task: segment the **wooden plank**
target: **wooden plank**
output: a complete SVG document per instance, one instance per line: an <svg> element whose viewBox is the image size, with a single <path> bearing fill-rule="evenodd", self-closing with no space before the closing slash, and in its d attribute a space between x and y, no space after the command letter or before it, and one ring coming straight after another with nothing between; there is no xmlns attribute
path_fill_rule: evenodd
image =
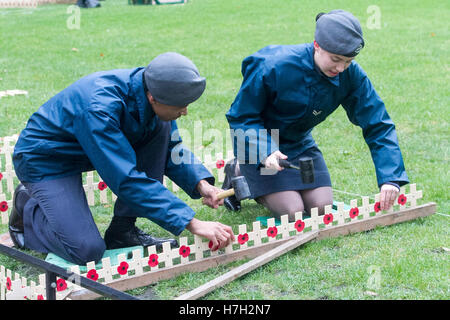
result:
<svg viewBox="0 0 450 320"><path fill-rule="evenodd" d="M431 215L436 212L436 203L431 202L420 206L386 214L382 214L361 220L357 220L330 228L324 229L320 229L317 238L317 240L330 237L334 237L371 230L378 226L387 226Z"/></svg>
<svg viewBox="0 0 450 320"><path fill-rule="evenodd" d="M259 267L294 249L305 243L310 241L316 238L318 231L314 232L301 234L288 241L242 265L207 283L199 287L176 298L175 300L192 300L197 299L203 296L217 288L222 286L236 279L241 276L246 274Z"/></svg>
<svg viewBox="0 0 450 320"><path fill-rule="evenodd" d="M286 239L282 239L272 242L250 247L227 254L222 254L202 259L198 261L193 261L166 268L159 269L155 271L147 272L139 276L135 275L129 277L125 279L118 279L108 283L106 285L121 291L129 290L145 286L162 280L169 279L186 272L199 272L204 271L210 268L229 263L235 261L245 259L252 259L292 239L292 237ZM85 300L94 299L101 296L86 289L82 289L77 291L72 292L69 298L76 300Z"/></svg>

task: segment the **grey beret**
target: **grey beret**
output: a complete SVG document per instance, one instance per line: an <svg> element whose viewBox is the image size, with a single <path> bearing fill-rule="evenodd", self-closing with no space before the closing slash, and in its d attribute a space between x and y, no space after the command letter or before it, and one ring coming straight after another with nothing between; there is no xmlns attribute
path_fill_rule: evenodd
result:
<svg viewBox="0 0 450 320"><path fill-rule="evenodd" d="M327 13L321 13L316 16L316 20L315 41L325 50L332 53L350 57L356 56L364 46L364 41L361 26L357 18L355 17L349 12L342 10L334 10Z"/></svg>
<svg viewBox="0 0 450 320"><path fill-rule="evenodd" d="M180 107L184 107L198 99L205 90L206 83L206 79L200 76L198 70L192 61L180 54L173 52L168 52L159 55L151 61L144 71L144 76L145 86L157 102L168 105Z"/></svg>

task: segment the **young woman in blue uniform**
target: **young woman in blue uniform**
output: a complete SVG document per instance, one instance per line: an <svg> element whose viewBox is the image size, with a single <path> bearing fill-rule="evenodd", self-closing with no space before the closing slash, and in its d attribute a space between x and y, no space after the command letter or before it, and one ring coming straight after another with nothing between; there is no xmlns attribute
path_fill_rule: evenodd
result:
<svg viewBox="0 0 450 320"><path fill-rule="evenodd" d="M183 144L177 130L176 118L187 114L187 106L199 98L205 89L206 79L200 76L196 67L189 59L179 54L169 52L158 56L145 68L114 70L91 74L79 80L59 93L44 104L32 115L16 143L13 161L17 176L22 183L16 189L9 227L11 237L16 246L23 247L46 253L51 252L78 264L99 260L106 249L134 246L160 246L165 241L170 241L173 246L178 245L174 239L157 239L145 233L134 225L137 217L146 217L177 236L185 229L211 240L215 248L222 248L235 238L231 228L218 222L201 221L194 217L195 213L190 207L162 185L162 179L165 174L194 199L203 197L203 202L214 209L224 203L215 196L220 190L214 186L214 177ZM96 170L107 185L118 197L114 209L114 216L103 240L92 217L82 184L82 172Z"/></svg>
<svg viewBox="0 0 450 320"><path fill-rule="evenodd" d="M240 173L246 177L253 199L265 206L277 216L288 214L292 220L295 212L317 207L322 214L323 207L333 202L331 180L323 156L311 135L311 130L341 105L352 123L361 127L364 138L370 150L375 167L378 185L381 193L381 209L386 210L392 206L401 186L409 182L405 169L394 125L386 110L385 106L366 74L354 59L364 46L361 27L358 21L351 13L341 10L334 10L326 14L322 13L316 17L315 42L296 45L274 45L266 47L244 59L242 66L243 81L240 89L226 116L232 131L236 159L227 164L224 189L229 188L230 177ZM285 158L293 162L304 156L312 158L315 170L315 179L313 183L303 183L298 170L280 168L278 161ZM235 198L231 197L225 199L225 206L232 210L239 210L240 204ZM262 173L263 166L273 169L275 174Z"/></svg>

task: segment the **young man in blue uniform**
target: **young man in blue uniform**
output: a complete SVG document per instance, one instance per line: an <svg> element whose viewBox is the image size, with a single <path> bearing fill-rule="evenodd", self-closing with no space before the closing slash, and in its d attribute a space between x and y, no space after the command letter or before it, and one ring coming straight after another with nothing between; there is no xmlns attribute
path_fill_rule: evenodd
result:
<svg viewBox="0 0 450 320"><path fill-rule="evenodd" d="M352 123L361 127L364 138L370 150L375 167L377 180L381 195L381 209L386 210L392 206L401 186L409 182L405 169L394 125L387 112L384 104L364 71L353 59L365 45L359 21L350 13L342 10L334 10L326 14L322 13L316 17L315 41L309 44L269 46L244 59L242 66L243 81L240 89L226 116L233 133L234 148L236 159L225 166L226 177L223 189L230 188L230 178L239 173L246 177L253 198L273 212L276 217L288 213L293 220L295 212L319 208L319 213L323 213L323 207L333 202L331 180L323 156L311 135L311 130L341 105ZM303 183L297 170L280 168L278 161L283 158L295 162L301 157L312 157L316 177L313 183ZM235 198L231 197L225 199L225 206L231 210L239 210L241 204ZM261 173L261 166L272 169L276 174ZM249 133L239 135L238 131Z"/></svg>
<svg viewBox="0 0 450 320"><path fill-rule="evenodd" d="M135 226L136 217L146 217L177 236L185 229L212 241L214 248L222 248L235 239L231 228L218 222L202 221L195 218L195 211L162 185L162 179L165 174L194 199L203 197L203 203L215 209L224 202L215 197L221 189L214 187L214 177L182 143L175 120L181 116L187 114L187 106L199 98L205 89L206 81L199 73L196 67L188 58L176 53L168 52L158 56L145 68L126 69L98 72L84 77L59 93L44 104L32 115L16 143L13 161L17 176L22 183L16 188L9 226L10 235L15 245L46 253L51 252L77 264L84 264L89 261L98 261L106 249L118 248L139 245L146 246L155 245L160 247L164 241L170 241L173 247L178 245L175 239L156 239ZM95 170L117 196L112 220L102 239L90 211L82 184L82 172Z"/></svg>

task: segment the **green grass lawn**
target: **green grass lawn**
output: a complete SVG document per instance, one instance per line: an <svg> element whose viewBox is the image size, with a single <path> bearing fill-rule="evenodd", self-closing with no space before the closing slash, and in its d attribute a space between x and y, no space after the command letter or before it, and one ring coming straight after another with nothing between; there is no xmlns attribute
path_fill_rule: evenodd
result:
<svg viewBox="0 0 450 320"><path fill-rule="evenodd" d="M247 275L207 295L205 299L449 299L449 256L445 248L450 248L449 217L449 68L450 35L447 20L450 4L445 1L376 1L381 14L380 29L370 28L368 8L374 1L360 1L228 0L191 0L187 5L132 6L125 0L106 0L99 9L81 9L79 28L72 29L73 13L67 12L68 5L47 5L32 9L0 9L0 90L21 89L30 92L27 96L4 97L0 99L0 137L20 133L29 117L42 103L79 78L95 71L148 65L151 59L165 51L177 51L192 59L207 80L207 87L203 96L189 107L189 115L178 121L179 127L192 133L195 121L201 121L203 130L216 129L225 134L228 126L224 116L238 91L241 81L240 67L243 58L268 44L293 44L313 41L315 15L319 12L340 8L350 11L360 19L367 45L356 59L369 75L395 123L409 178L424 194L423 203L436 201L438 214L430 217L354 235L308 243ZM349 122L343 109L339 109L314 130L313 134L326 159L335 189L361 195L373 195L378 192L373 164L360 130ZM171 299L212 279L244 262L236 262L200 273L188 273L130 293L139 295L150 289L159 299ZM214 210L201 206L201 200L191 200L182 191L177 195L194 208L200 219L217 220L233 226L246 223L250 226L257 216L268 215L268 211L252 201L245 201L241 213L231 213L222 208ZM92 210L102 234L111 220L112 206L96 206ZM34 276L39 273L0 255L0 263L24 276ZM138 220L139 226L158 236L171 235L148 221ZM203 145L190 145L199 156L211 142L222 143L205 139ZM334 200L347 201L355 197L336 191ZM0 232L6 232L6 226L1 225Z"/></svg>

